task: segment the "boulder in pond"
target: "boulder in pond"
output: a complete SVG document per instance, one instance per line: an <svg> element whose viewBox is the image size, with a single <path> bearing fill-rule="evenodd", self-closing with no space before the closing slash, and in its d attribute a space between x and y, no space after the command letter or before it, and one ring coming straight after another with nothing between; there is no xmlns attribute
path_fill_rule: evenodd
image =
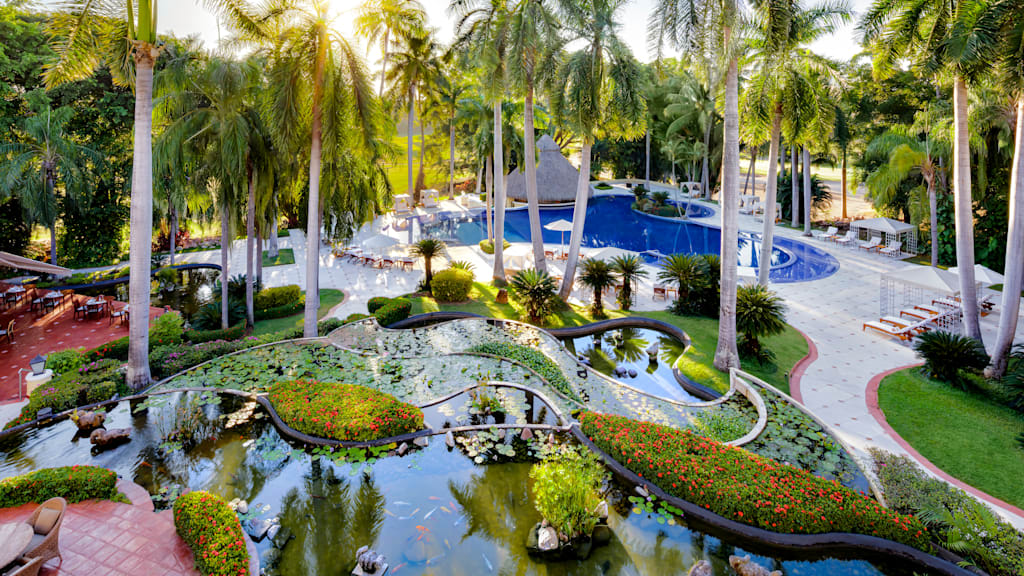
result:
<svg viewBox="0 0 1024 576"><path fill-rule="evenodd" d="M711 564L706 560L700 560L689 569L686 576L713 576L713 572Z"/></svg>
<svg viewBox="0 0 1024 576"><path fill-rule="evenodd" d="M80 431L87 432L102 427L105 421L105 413L85 410L87 411L75 412L71 417Z"/></svg>
<svg viewBox="0 0 1024 576"><path fill-rule="evenodd" d="M127 428L115 429L110 430L99 428L91 432L90 437L90 443L100 450L112 448L129 441L131 430Z"/></svg>
<svg viewBox="0 0 1024 576"><path fill-rule="evenodd" d="M550 526L543 526L538 530L537 537L537 548L542 551L549 551L557 549L559 546L559 539L556 530Z"/></svg>
<svg viewBox="0 0 1024 576"><path fill-rule="evenodd" d="M763 567L751 561L750 555L744 557L734 556L729 556L729 563L739 576L782 576L782 571L769 571Z"/></svg>

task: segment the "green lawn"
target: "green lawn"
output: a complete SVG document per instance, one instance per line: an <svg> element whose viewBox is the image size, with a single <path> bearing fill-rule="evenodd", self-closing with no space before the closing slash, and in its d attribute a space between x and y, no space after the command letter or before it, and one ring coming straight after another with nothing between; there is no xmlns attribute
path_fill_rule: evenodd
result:
<svg viewBox="0 0 1024 576"><path fill-rule="evenodd" d="M1016 435L1024 431L1024 418L1009 408L992 402L981 396L957 390L945 384L928 379L913 368L890 375L882 381L879 391L879 404L892 428L926 458L949 474L989 494L1019 507L1024 505L1024 452L1015 440Z"/></svg>
<svg viewBox="0 0 1024 576"><path fill-rule="evenodd" d="M259 335L302 326L303 320L303 313L280 318L256 321L254 331L254 335ZM343 301L345 295L342 291L334 289L320 289L320 303L318 319L323 319L331 309Z"/></svg>
<svg viewBox="0 0 1024 576"><path fill-rule="evenodd" d="M293 264L296 262L295 261L293 249L287 248L289 249L280 249L277 258L270 258L267 251L263 251L262 256L262 264L264 268L269 267Z"/></svg>
<svg viewBox="0 0 1024 576"><path fill-rule="evenodd" d="M699 317L680 317L664 311L623 313L617 310L606 310L609 318L629 315L649 317L677 326L691 336L692 347L680 362L680 370L694 381L720 391L728 390L728 375L715 369L712 364L717 343L718 322L714 319ZM788 325L785 333L765 339L765 345L777 354L776 364L762 367L753 362L747 362L742 368L784 392L789 393L788 374L796 363L808 353L808 346L802 335ZM521 311L512 304L496 304L494 298L498 289L488 284L475 283L468 302L457 304L439 303L429 296L410 297L413 303L412 314L440 311L464 311L503 319L522 319ZM548 317L547 329L586 324L594 321L587 310L570 306Z"/></svg>
<svg viewBox="0 0 1024 576"><path fill-rule="evenodd" d="M1003 290L1003 284L994 284L988 287L992 289L996 291L1002 292ZM1024 291L1022 291L1020 296L1024 297Z"/></svg>

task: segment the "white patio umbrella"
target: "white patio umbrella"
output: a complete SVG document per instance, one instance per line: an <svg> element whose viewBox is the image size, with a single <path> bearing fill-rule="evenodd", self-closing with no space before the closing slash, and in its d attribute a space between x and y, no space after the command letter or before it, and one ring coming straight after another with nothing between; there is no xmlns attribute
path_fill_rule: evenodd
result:
<svg viewBox="0 0 1024 576"><path fill-rule="evenodd" d="M361 242L360 245L365 249L373 250L391 247L400 243L400 241L390 236L378 233L371 236Z"/></svg>
<svg viewBox="0 0 1024 576"><path fill-rule="evenodd" d="M589 258L608 260L621 256L637 255L639 253L615 247L607 246L596 250L587 254L588 259Z"/></svg>
<svg viewBox="0 0 1024 576"><path fill-rule="evenodd" d="M975 264L974 268L975 276L975 280L985 285L989 285L1003 283L1006 277L980 264ZM958 267L949 268L949 272L959 274Z"/></svg>
<svg viewBox="0 0 1024 576"><path fill-rule="evenodd" d="M561 234L561 243L563 252L565 247L564 238L564 233L572 230L573 223L564 219L559 219L544 226L545 229L555 231L559 231Z"/></svg>

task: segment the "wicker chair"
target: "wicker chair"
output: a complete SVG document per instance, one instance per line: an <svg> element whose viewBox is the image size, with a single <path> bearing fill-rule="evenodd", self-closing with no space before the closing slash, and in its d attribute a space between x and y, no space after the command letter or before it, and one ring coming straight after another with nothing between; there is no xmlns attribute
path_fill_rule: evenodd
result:
<svg viewBox="0 0 1024 576"><path fill-rule="evenodd" d="M12 319L8 324L6 329L0 329L0 339L6 339L9 344L13 343L13 339L15 332L15 320Z"/></svg>
<svg viewBox="0 0 1024 576"><path fill-rule="evenodd" d="M59 548L59 532L67 507L67 502L63 498L57 497L46 501L34 511L28 522L33 528L35 532L30 543L23 554L27 558L41 558L43 564L53 558L58 558L62 559ZM55 520L53 515L56 511Z"/></svg>
<svg viewBox="0 0 1024 576"><path fill-rule="evenodd" d="M12 565L12 570L5 572L0 576L38 576L41 568L44 562L42 558L34 558L30 559L23 556L17 559Z"/></svg>

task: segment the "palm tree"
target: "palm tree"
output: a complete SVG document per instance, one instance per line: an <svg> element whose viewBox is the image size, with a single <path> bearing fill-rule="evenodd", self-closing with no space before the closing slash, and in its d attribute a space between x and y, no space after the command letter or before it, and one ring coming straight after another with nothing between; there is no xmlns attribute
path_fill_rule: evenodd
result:
<svg viewBox="0 0 1024 576"><path fill-rule="evenodd" d="M703 256L688 254L673 254L664 259L661 269L658 273L658 279L663 282L673 284L677 287L679 300L684 302L688 301L691 293L705 286L710 276L708 262Z"/></svg>
<svg viewBox="0 0 1024 576"><path fill-rule="evenodd" d="M393 99L396 105L406 104L408 112L407 125L407 164L408 192L413 198L414 203L419 203L419 188L416 183L423 177L424 166L423 157L426 145L421 124L419 178L413 180L413 150L414 144L413 131L416 120L416 106L423 99L416 94L419 87L424 85L428 90L439 73L439 66L436 58L437 46L431 30L417 27L403 32L399 38L397 51L392 54L395 64L388 74L388 78L392 85Z"/></svg>
<svg viewBox="0 0 1024 576"><path fill-rule="evenodd" d="M718 82L715 71L708 64L700 69L708 82L701 81L696 75L684 75L678 92L669 94L668 98L671 103L663 110L666 116L673 119L666 130L666 137L670 138L685 137L684 132L692 134L692 130L698 130L701 135L702 143L694 142L694 151L699 150L701 163L700 174L701 191L706 194L709 189L710 159L712 148L712 133L716 125L720 124L720 116L716 108L714 96L714 84Z"/></svg>
<svg viewBox="0 0 1024 576"><path fill-rule="evenodd" d="M561 66L553 83L555 90L551 98L551 108L558 121L580 136L582 143L581 158L570 245L563 282L558 296L567 299L573 288L590 193L591 149L598 136L609 137L636 138L645 132L646 106L643 97L640 67L618 35L619 24L616 19L620 9L626 4L626 0L565 0L561 6L562 20L569 32L568 41L583 45L581 49L571 54Z"/></svg>
<svg viewBox="0 0 1024 576"><path fill-rule="evenodd" d="M391 34L399 35L408 34L413 30L421 27L426 18L422 4L417 0L369 0L363 4L355 23L357 33L366 38L370 45L379 41L382 53L380 86L377 97L383 97L388 61L390 56Z"/></svg>
<svg viewBox="0 0 1024 576"><path fill-rule="evenodd" d="M437 103L448 123L449 129L449 162L448 195L454 199L455 171L455 142L456 119L462 97L470 88L460 76L457 68L449 65L443 65L434 79Z"/></svg>
<svg viewBox="0 0 1024 576"><path fill-rule="evenodd" d="M622 288L618 296L618 299L621 309L628 311L632 303L632 295L633 287L639 279L648 276L648 271L643 267L641 259L636 255L625 255L612 258L612 269L619 277L623 284Z"/></svg>
<svg viewBox="0 0 1024 576"><path fill-rule="evenodd" d="M6 159L0 167L0 193L7 194L17 191L28 220L46 226L50 232L50 261L57 265L57 247L56 224L59 210L56 191L58 184L62 185L66 196L70 199L78 197L89 188L89 182L83 172L90 162L95 166L102 161L102 156L88 148L69 139L65 133L65 127L74 114L70 107L62 107L54 110L47 106L44 110L25 119L21 126L22 141L0 145L0 158Z"/></svg>
<svg viewBox="0 0 1024 576"><path fill-rule="evenodd" d="M980 0L957 0L948 2L937 0L876 0L859 25L866 43L873 47L876 75L882 75L892 70L898 60L908 59L929 76L946 71L953 77L953 148L952 187L955 199L956 246L965 334L981 341L980 322L974 268L975 260L970 165L970 134L968 124L968 85L991 61L995 42L990 27L977 25L985 4Z"/></svg>
<svg viewBox="0 0 1024 576"><path fill-rule="evenodd" d="M156 0L134 0L99 2L88 0L67 0L61 2L49 20L48 28L53 38L54 60L47 65L43 78L49 88L87 77L103 63L108 67L116 83L133 87L136 95L131 203L129 302L136 313L130 317L127 384L136 390L150 383L148 356L148 312L150 295L150 264L152 232L152 106L154 65L160 52L157 42L156 15ZM251 34L263 33L263 23L253 17L244 0L203 0L206 5L216 10L220 16L233 27Z"/></svg>
<svg viewBox="0 0 1024 576"><path fill-rule="evenodd" d="M436 258L442 257L447 245L441 240L430 238L424 238L413 244L409 253L415 257L421 257L424 259L425 277L424 283L429 291L432 278L432 261Z"/></svg>
<svg viewBox="0 0 1024 576"><path fill-rule="evenodd" d="M515 274L509 282L509 291L515 300L526 309L530 322L535 323L542 323L545 317L552 312L556 298L556 282L548 273L534 268L527 268Z"/></svg>
<svg viewBox="0 0 1024 576"><path fill-rule="evenodd" d="M604 259L589 258L584 260L580 268L579 281L593 292L593 302L591 310L594 317L604 317L603 302L603 294L605 290L615 285L616 281L614 271Z"/></svg>

